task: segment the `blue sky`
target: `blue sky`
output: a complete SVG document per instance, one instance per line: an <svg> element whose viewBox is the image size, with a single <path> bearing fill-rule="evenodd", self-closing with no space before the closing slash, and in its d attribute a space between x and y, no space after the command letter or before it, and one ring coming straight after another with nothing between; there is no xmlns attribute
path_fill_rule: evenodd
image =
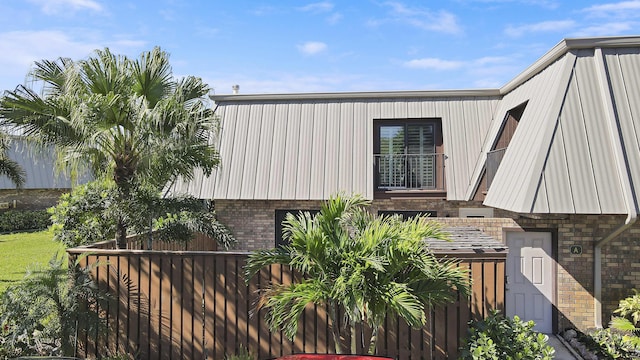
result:
<svg viewBox="0 0 640 360"><path fill-rule="evenodd" d="M640 0L618 1L503 0L405 1L218 1L157 0L153 1L86 0L2 0L0 4L0 90L8 90L23 82L33 60L61 58L85 59L94 49L108 47L114 52L134 57L157 45L170 52L175 76L193 75L201 77L211 86L216 94L230 94L232 84L239 84L241 93L269 93L497 88L505 84L565 37L640 35Z"/></svg>

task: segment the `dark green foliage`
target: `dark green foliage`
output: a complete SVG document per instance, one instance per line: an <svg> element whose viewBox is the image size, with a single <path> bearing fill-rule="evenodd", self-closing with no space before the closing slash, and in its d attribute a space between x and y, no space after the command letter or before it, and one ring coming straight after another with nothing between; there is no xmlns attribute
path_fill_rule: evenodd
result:
<svg viewBox="0 0 640 360"><path fill-rule="evenodd" d="M46 210L7 210L9 211L0 212L0 233L18 232L36 230L42 230L48 228L51 224L50 217Z"/></svg>
<svg viewBox="0 0 640 360"><path fill-rule="evenodd" d="M201 200L190 197L161 198L160 193L149 186L136 186L130 189L130 196L124 199L118 197L116 185L110 180L97 180L75 188L71 193L62 196L58 205L50 210L53 223L54 239L62 242L68 247L91 244L101 241L113 239L116 232L118 219L124 222L130 233L147 233L152 230L153 236L165 241L176 242L186 242L191 240L196 232L201 232L217 240L219 244L226 248L234 244L235 240L227 229L217 221L213 212L208 210Z"/></svg>
<svg viewBox="0 0 640 360"><path fill-rule="evenodd" d="M547 345L547 336L533 330L534 325L533 321L523 322L516 315L513 319L504 316L498 312L494 312L483 321L471 322L468 336L465 346L461 350L461 359L486 359L507 360L512 359L533 360L537 359L548 360L553 359L554 349Z"/></svg>
<svg viewBox="0 0 640 360"><path fill-rule="evenodd" d="M24 280L16 285L9 287L0 300L0 358L33 355L60 355L69 356L73 355L77 321L87 325L83 330L96 332L106 328L102 318L87 309L106 308L108 301L107 295L100 291L91 278L89 269L74 266L70 269L66 269L66 257L56 255L49 261L49 267L28 272Z"/></svg>
<svg viewBox="0 0 640 360"><path fill-rule="evenodd" d="M68 247L92 244L101 241L113 239L116 228L115 218L103 216L103 212L115 203L115 188L109 185L109 181L94 181L74 188L72 192L62 195L57 205L49 210L53 224L51 228L54 233L54 239L63 243Z"/></svg>

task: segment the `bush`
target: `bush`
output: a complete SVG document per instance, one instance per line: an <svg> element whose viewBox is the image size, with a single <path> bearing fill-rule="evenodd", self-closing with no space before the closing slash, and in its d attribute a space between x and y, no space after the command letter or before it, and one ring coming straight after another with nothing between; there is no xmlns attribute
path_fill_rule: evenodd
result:
<svg viewBox="0 0 640 360"><path fill-rule="evenodd" d="M495 312L484 320L470 323L469 335L465 345L461 350L461 359L524 359L553 359L555 350L547 344L548 336L533 331L534 321L523 322L516 316L512 319Z"/></svg>
<svg viewBox="0 0 640 360"><path fill-rule="evenodd" d="M80 268L78 262L68 270L66 257L55 254L47 267L30 270L22 281L9 287L0 299L0 358L40 355L73 355L77 324L84 324L84 330L90 333L102 333L106 325L103 315L86 309L107 308L110 297L99 289L91 277L91 268Z"/></svg>
<svg viewBox="0 0 640 360"><path fill-rule="evenodd" d="M48 228L51 224L50 217L46 210L10 210L0 213L0 233L17 232L36 230L43 230Z"/></svg>

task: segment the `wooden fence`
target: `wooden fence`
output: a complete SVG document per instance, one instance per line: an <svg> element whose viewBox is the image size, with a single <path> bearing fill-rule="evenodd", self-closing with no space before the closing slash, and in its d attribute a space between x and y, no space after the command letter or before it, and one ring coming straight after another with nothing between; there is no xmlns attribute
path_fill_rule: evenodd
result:
<svg viewBox="0 0 640 360"><path fill-rule="evenodd" d="M246 285L242 273L248 253L189 251L182 252L77 248L68 250L71 259L80 259L81 266L98 264L93 271L100 287L111 292L114 300L107 306L94 310L106 317L109 329L106 336L79 330L77 355L81 357L98 358L109 353L129 353L141 359L224 359L225 354L235 354L240 347L246 347L261 360L292 353L332 353L334 348L329 331L327 315L324 309L310 307L306 309L295 340L290 342L279 332L270 332L264 320L264 314L253 312L258 287L271 281L286 284L293 280L288 268L276 266L264 270ZM412 329L402 321L388 320L378 340L378 354L401 359L456 359L469 319L484 317L491 309L503 309L504 291L505 254L455 254L461 259L460 266L468 268L473 281L473 293L469 299L463 298L448 306L434 309L424 329ZM358 340L358 350L364 352L362 343Z"/></svg>

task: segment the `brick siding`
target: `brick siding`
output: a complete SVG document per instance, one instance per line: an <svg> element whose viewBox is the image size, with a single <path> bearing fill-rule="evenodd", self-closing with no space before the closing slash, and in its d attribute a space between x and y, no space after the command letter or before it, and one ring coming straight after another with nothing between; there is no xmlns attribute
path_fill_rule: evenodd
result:
<svg viewBox="0 0 640 360"><path fill-rule="evenodd" d="M70 191L70 189L2 189L0 192L0 203L10 203L10 210L43 210L56 205L61 195ZM16 205L14 208L14 200Z"/></svg>

